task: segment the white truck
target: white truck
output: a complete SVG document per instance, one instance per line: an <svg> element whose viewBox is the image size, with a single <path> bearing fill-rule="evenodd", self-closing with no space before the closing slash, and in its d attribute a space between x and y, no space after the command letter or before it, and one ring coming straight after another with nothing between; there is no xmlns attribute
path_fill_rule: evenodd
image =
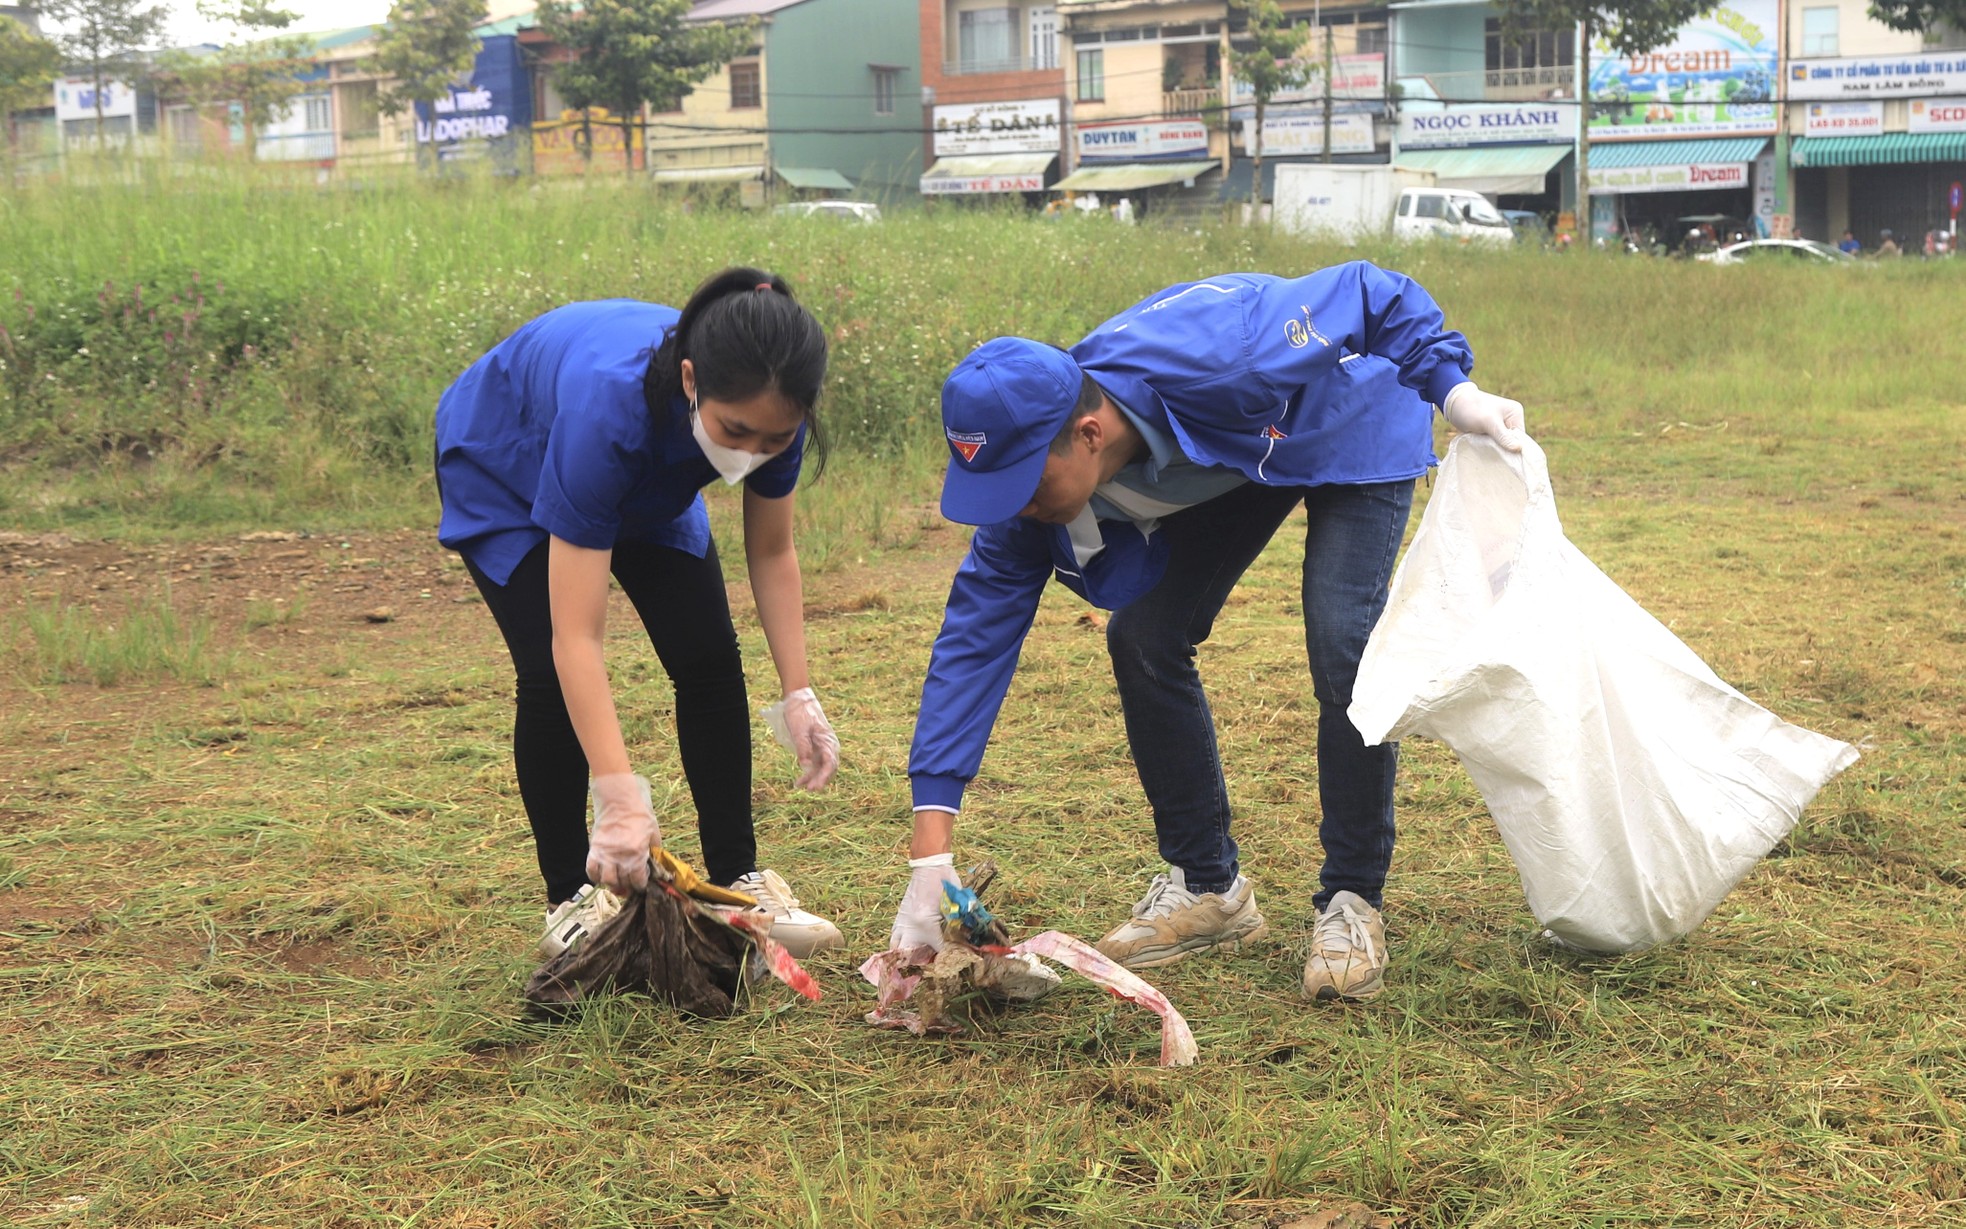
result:
<svg viewBox="0 0 1966 1229"><path fill-rule="evenodd" d="M1466 242L1501 245L1514 242L1514 232L1504 217L1482 195L1468 190L1437 187L1433 172L1386 165L1283 163L1277 165L1272 214L1276 226L1293 234L1351 242L1389 236L1401 240L1445 238Z"/></svg>

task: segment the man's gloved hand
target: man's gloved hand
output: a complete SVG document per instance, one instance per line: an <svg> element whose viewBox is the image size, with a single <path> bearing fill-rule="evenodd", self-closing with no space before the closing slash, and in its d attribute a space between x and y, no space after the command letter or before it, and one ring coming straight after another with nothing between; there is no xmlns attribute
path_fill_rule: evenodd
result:
<svg viewBox="0 0 1966 1229"><path fill-rule="evenodd" d="M596 775L592 781L594 819L586 868L589 880L617 893L647 886L651 849L660 842L660 828L653 813L648 779L632 772Z"/></svg>
<svg viewBox="0 0 1966 1229"><path fill-rule="evenodd" d="M1471 381L1464 381L1449 392L1441 407L1448 422L1460 433L1488 435L1508 451L1521 452L1525 435L1523 407L1519 402L1484 392Z"/></svg>
<svg viewBox="0 0 1966 1229"><path fill-rule="evenodd" d="M781 701L764 709L762 714L778 742L793 751L802 772L796 783L799 788L816 791L825 788L838 769L840 744L812 689L808 687L787 694Z"/></svg>
<svg viewBox="0 0 1966 1229"><path fill-rule="evenodd" d="M940 910L945 884L959 884L960 880L953 868L953 853L945 853L908 860L911 871L910 883L897 912L890 937L890 950L902 950L925 944L939 951L943 947Z"/></svg>

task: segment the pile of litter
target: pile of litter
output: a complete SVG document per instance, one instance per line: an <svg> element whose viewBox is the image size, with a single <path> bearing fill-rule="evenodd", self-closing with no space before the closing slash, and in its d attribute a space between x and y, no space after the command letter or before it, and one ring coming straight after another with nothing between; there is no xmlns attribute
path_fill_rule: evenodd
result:
<svg viewBox="0 0 1966 1229"><path fill-rule="evenodd" d="M1162 1021L1161 1066L1185 1066L1196 1062L1197 1047L1186 1021L1160 991L1079 939L1056 931L1047 931L1012 945L1001 923L982 906L980 894L996 876L995 864L984 863L963 877L963 886L945 889L942 951L926 945L878 953L864 961L859 972L878 990L877 1006L865 1019L877 1027L905 1030L915 1035L961 1033L964 1025L951 1013L951 1005L962 995L979 991L997 1003L1029 1002L1058 985L1059 977L1041 958L1053 960L1107 989L1111 994L1154 1011Z"/></svg>
<svg viewBox="0 0 1966 1229"><path fill-rule="evenodd" d="M622 992L642 992L687 1014L709 1017L733 1015L746 987L768 973L812 1001L820 998L819 986L786 950L770 938L770 916L749 910L750 898L707 884L689 865L658 849L647 890L627 893L622 910L576 947L550 959L532 975L524 994L535 1013L553 1016L582 1000Z"/></svg>

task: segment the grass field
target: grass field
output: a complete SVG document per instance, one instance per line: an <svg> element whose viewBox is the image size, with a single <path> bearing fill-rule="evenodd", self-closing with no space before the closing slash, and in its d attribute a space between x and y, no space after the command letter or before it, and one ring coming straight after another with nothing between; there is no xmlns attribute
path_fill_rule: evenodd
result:
<svg viewBox="0 0 1966 1229"><path fill-rule="evenodd" d="M998 330L1066 339L1159 285L1227 268L1310 269L1337 254L1227 227L1161 231L948 214L853 230L662 208L614 187L567 193L485 185L347 192L154 185L146 192L0 196L10 255L0 278L0 520L0 1223L34 1225L1256 1224L1447 1226L1943 1226L1966 1214L1966 981L1958 957L1966 880L1966 424L1956 267L1715 269L1642 261L1414 249L1378 255L1426 282L1474 344L1484 385L1525 400L1572 540L1730 681L1786 718L1861 745L1865 758L1823 792L1795 832L1689 940L1627 959L1579 960L1543 945L1480 797L1442 746L1407 744L1389 917L1394 962L1386 994L1366 1007L1313 1008L1295 997L1316 867L1316 788L1290 532L1281 536L1234 597L1203 654L1245 855L1278 941L1241 956L1193 959L1154 976L1196 1027L1201 1065L1162 1072L1152 1017L1081 984L945 1042L872 1031L853 965L882 943L905 876L906 750L927 649L964 538L935 515L934 390L955 356ZM813 960L827 996L813 1006L778 988L730 1022L687 1022L645 1002L612 1001L553 1028L524 1023L518 1004L542 902L508 756L509 667L463 569L435 545L425 466L433 397L468 359L531 314L567 297L676 297L710 267L742 258L785 270L837 339L828 410L841 429L837 469L801 495L815 679L844 740L846 765L830 793L795 795L789 762L761 738L756 809L764 855L848 935L848 950ZM1005 866L999 901L1013 926L1103 934L1158 870L1100 639L1062 589L1049 594L959 835L959 853ZM697 847L673 753L669 689L623 606L610 633L629 736L684 857ZM129 301L181 295L171 340ZM771 674L755 622L739 618L758 695ZM215 306L180 346L191 273Z"/></svg>

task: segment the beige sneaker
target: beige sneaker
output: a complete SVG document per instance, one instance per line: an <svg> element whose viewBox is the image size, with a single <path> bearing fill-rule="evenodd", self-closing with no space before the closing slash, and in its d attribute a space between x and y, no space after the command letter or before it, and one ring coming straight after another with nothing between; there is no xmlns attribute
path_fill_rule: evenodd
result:
<svg viewBox="0 0 1966 1229"><path fill-rule="evenodd" d="M1382 915L1354 893L1341 891L1335 894L1313 930L1310 956L1303 970L1302 986L1305 997L1317 1001L1363 1001L1381 992L1387 951Z"/></svg>
<svg viewBox="0 0 1966 1229"><path fill-rule="evenodd" d="M833 923L803 909L784 879L774 869L750 872L729 885L732 890L751 896L758 902L757 910L772 917L771 937L795 958L803 960L817 952L838 946L843 942L841 934Z"/></svg>
<svg viewBox="0 0 1966 1229"><path fill-rule="evenodd" d="M1105 936L1096 946L1105 956L1130 969L1152 968L1172 963L1194 952L1214 948L1236 951L1244 944L1264 937L1269 929L1257 908L1251 883L1240 875L1227 892L1197 895L1186 890L1184 871L1170 867L1168 873L1156 876L1145 896L1134 906L1131 919Z"/></svg>

